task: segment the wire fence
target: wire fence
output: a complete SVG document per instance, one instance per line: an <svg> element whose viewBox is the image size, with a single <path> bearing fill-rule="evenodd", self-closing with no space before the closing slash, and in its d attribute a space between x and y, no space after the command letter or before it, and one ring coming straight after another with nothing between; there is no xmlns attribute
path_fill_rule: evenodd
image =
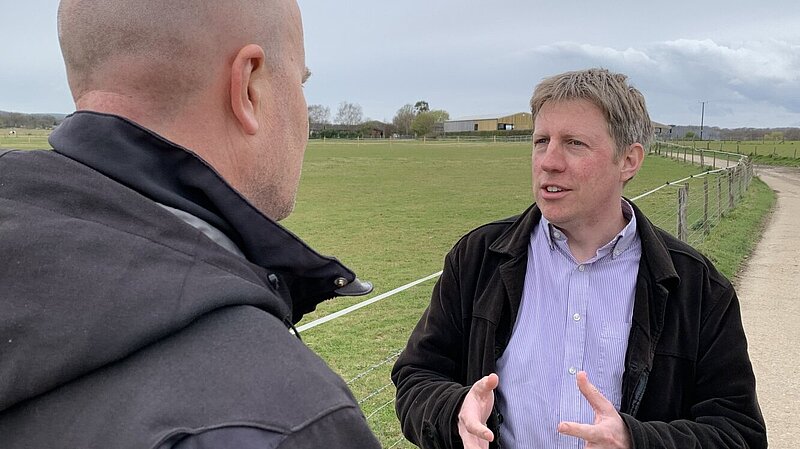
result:
<svg viewBox="0 0 800 449"><path fill-rule="evenodd" d="M743 197L752 180L753 174L753 164L747 156L733 153L693 148L657 141L650 148L649 155L665 157L703 167L705 171L685 178L668 182L632 199L656 225L672 233L685 242L695 245L703 241L713 228L731 210L735 208ZM347 381L372 429L388 448L403 447L414 448L402 435L394 411L394 391L389 372L403 349L392 349L385 358L369 366ZM414 282L414 286L439 276L438 272Z"/></svg>
<svg viewBox="0 0 800 449"><path fill-rule="evenodd" d="M670 232L681 240L693 245L697 245L703 242L715 225L717 225L728 212L736 207L749 187L753 177L753 164L749 157L739 154L694 148L658 142L651 147L651 154L659 155L680 161L695 164L705 168L704 172L679 180L667 182L663 185L632 199L648 216L656 225Z"/></svg>

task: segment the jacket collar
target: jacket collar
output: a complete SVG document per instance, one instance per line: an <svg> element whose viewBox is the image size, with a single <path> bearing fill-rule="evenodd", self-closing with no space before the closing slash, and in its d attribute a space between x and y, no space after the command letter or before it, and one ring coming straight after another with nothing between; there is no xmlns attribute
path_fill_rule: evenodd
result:
<svg viewBox="0 0 800 449"><path fill-rule="evenodd" d="M89 111L79 111L66 118L50 137L50 142L56 152L88 166L155 201L170 207L185 211L209 223L226 234L242 251L250 262L281 275L281 279L289 284L293 302L294 321L298 320L302 313L312 310L318 302L338 295L335 291L346 285L348 294L365 294L371 292L371 285L358 283L354 273L334 258L322 256L285 228L262 214L234 189L210 166L190 150L182 147L133 122L121 117Z"/></svg>

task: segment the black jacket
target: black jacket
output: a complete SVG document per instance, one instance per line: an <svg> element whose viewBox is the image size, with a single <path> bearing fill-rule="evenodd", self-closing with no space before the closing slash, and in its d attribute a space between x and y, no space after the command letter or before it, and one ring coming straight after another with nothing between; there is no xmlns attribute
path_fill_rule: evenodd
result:
<svg viewBox="0 0 800 449"><path fill-rule="evenodd" d="M634 448L762 448L767 446L764 423L756 398L755 383L739 312L739 305L732 285L698 252L656 227L634 206L642 248L642 256L637 277L634 308L623 379L622 416L629 428ZM520 216L485 225L464 236L447 255L442 276L436 284L430 304L393 369L392 378L397 388L396 408L405 436L423 448L461 448L456 425L460 405L473 382L495 371L495 364L508 344L522 297L530 233L542 215L535 205ZM498 435L498 413L493 413L488 426Z"/></svg>
<svg viewBox="0 0 800 449"><path fill-rule="evenodd" d="M317 254L287 230L263 216L195 155L132 123L114 116L84 112L68 117L50 137L56 151L0 152L0 441L1 448L135 448L192 447L192 435L226 436L237 448L236 440L261 438L264 447L379 447L356 403L344 382L287 329L321 301L337 295L336 289L347 282L353 293L365 293L352 272L335 260ZM248 258L234 255L153 201L192 213L224 232Z"/></svg>

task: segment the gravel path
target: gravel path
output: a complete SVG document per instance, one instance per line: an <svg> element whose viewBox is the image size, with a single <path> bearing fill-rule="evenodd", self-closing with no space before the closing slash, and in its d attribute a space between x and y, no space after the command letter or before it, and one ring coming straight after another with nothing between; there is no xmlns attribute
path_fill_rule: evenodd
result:
<svg viewBox="0 0 800 449"><path fill-rule="evenodd" d="M737 278L735 283L742 307L742 315L749 343L749 351L756 375L759 400L766 421L770 448L775 449L793 448L797 446L797 437L800 433L800 379L795 371L800 363L800 272L800 193L800 169L780 167L757 167L756 174L778 194L776 207L760 241L742 273Z"/></svg>

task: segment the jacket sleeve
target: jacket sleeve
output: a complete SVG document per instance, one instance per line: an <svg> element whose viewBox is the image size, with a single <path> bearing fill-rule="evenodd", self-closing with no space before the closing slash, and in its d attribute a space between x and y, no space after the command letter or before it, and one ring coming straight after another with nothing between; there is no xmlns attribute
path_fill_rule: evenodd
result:
<svg viewBox="0 0 800 449"><path fill-rule="evenodd" d="M381 449L380 444L369 428L363 415L357 407L350 407L337 410L289 434L275 449L315 449L319 448L342 449L358 448L371 449ZM230 446L234 448L238 446Z"/></svg>
<svg viewBox="0 0 800 449"><path fill-rule="evenodd" d="M765 424L756 398L755 379L747 350L747 343L742 324L738 300L732 286L728 286L702 322L699 334L699 347L695 375L695 400L689 408L689 418L667 422L641 422L626 414L621 414L630 431L633 449L651 448L678 449L767 448Z"/></svg>
<svg viewBox="0 0 800 449"><path fill-rule="evenodd" d="M158 447L158 449L280 449L284 448L303 449L329 448L334 449L348 449L352 448L379 449L381 445L370 431L363 416L355 406L336 410L298 428L288 432L245 426L230 426L214 428L195 434L182 436L174 443L175 437Z"/></svg>
<svg viewBox="0 0 800 449"><path fill-rule="evenodd" d="M406 347L393 368L392 379L397 389L395 406L404 435L413 443L424 449L448 449L462 446L457 430L457 416L462 402L470 388L459 382L459 373L463 371L463 328L459 281L451 252L446 259L442 275L435 285L430 304L413 331Z"/></svg>

